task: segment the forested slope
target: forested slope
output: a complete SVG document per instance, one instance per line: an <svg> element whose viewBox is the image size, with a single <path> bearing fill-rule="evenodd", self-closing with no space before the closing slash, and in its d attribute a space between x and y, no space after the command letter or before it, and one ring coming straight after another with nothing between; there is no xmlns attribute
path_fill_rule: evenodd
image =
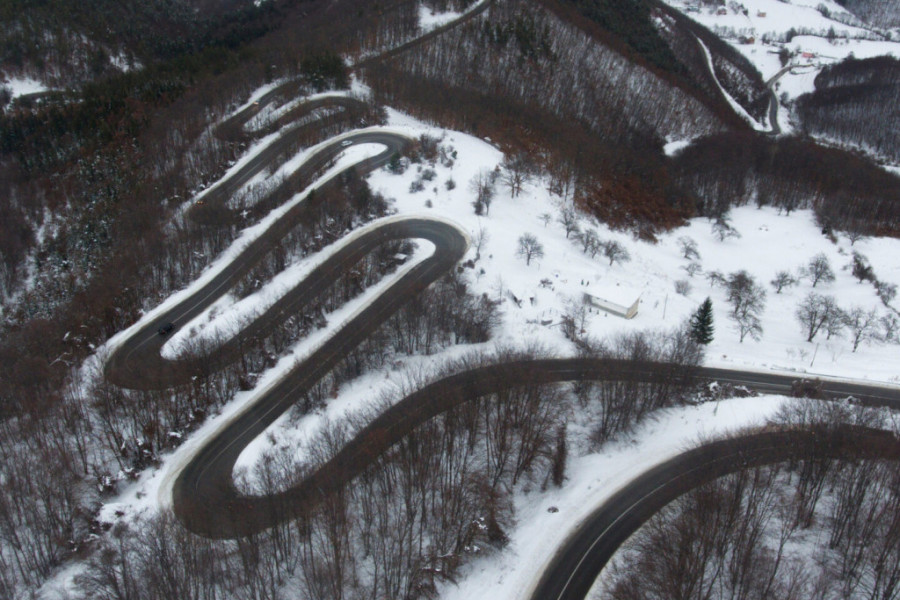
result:
<svg viewBox="0 0 900 600"><path fill-rule="evenodd" d="M887 56L863 60L850 59L826 68L815 78L815 92L801 96L797 101L796 108L804 133L860 149L895 163L900 162L900 105L897 101L900 96L900 60Z"/></svg>
<svg viewBox="0 0 900 600"><path fill-rule="evenodd" d="M23 75L33 77L52 87L68 87L104 75L136 68L156 61L171 59L188 51L195 51L223 41L232 45L258 37L272 26L275 3L262 3L258 6L249 0L181 0L121 1L103 0L87 2L5 0L0 5L0 70L8 76Z"/></svg>
<svg viewBox="0 0 900 600"><path fill-rule="evenodd" d="M885 28L900 27L900 5L889 0L835 0L868 24L876 27Z"/></svg>

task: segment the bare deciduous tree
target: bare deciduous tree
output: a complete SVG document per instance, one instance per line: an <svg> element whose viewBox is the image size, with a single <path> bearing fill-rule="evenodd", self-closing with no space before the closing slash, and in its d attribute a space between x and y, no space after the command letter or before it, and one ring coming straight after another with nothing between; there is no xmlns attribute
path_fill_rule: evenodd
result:
<svg viewBox="0 0 900 600"><path fill-rule="evenodd" d="M840 310L833 296L826 296L811 292L805 298L798 307L795 314L807 334L807 341L811 342L817 334L827 323L832 322L840 316Z"/></svg>
<svg viewBox="0 0 900 600"><path fill-rule="evenodd" d="M700 257L696 241L690 237L682 236L677 239L680 252L685 259L699 259Z"/></svg>
<svg viewBox="0 0 900 600"><path fill-rule="evenodd" d="M565 231L567 240L572 233L578 233L580 230L579 218L577 212L572 208L562 208L558 221L563 227Z"/></svg>
<svg viewBox="0 0 900 600"><path fill-rule="evenodd" d="M733 307L730 316L736 323L740 337L740 343L748 335L757 340L761 337L763 331L759 317L764 309L766 293L760 284L744 270L730 274L727 282L728 300Z"/></svg>
<svg viewBox="0 0 900 600"><path fill-rule="evenodd" d="M601 241L595 229L590 228L576 235L577 240L581 243L582 250L585 254L589 254L593 259L600 250L601 248Z"/></svg>
<svg viewBox="0 0 900 600"><path fill-rule="evenodd" d="M631 258L627 249L620 243L614 240L610 240L602 243L603 253L605 257L609 259L610 267L615 263L620 263L628 262Z"/></svg>
<svg viewBox="0 0 900 600"><path fill-rule="evenodd" d="M696 262L690 262L689 264L681 267L688 275L688 276L692 278L698 273L702 272L702 268L700 264Z"/></svg>
<svg viewBox="0 0 900 600"><path fill-rule="evenodd" d="M470 191L476 195L473 201L476 215L488 215L490 207L494 197L495 191L494 185L496 178L495 172L485 168L478 171L470 181L469 186Z"/></svg>
<svg viewBox="0 0 900 600"><path fill-rule="evenodd" d="M875 335L878 320L877 312L874 308L868 311L861 307L855 306L842 314L843 324L849 330L853 347L852 352L856 351L861 342L871 340Z"/></svg>
<svg viewBox="0 0 900 600"><path fill-rule="evenodd" d="M502 164L503 172L501 177L503 182L510 190L511 197L516 198L520 194L522 187L527 181L533 171L533 165L528 156L523 153L518 153L510 157L506 157Z"/></svg>
<svg viewBox="0 0 900 600"><path fill-rule="evenodd" d="M732 238L740 238L741 236L739 232L730 224L728 218L723 216L717 219L714 222L712 226L712 231L719 241L722 242L727 239Z"/></svg>
<svg viewBox="0 0 900 600"><path fill-rule="evenodd" d="M787 271L782 270L777 272L774 278L770 282L775 289L777 294L780 294L784 288L795 285L797 282L796 278Z"/></svg>
<svg viewBox="0 0 900 600"><path fill-rule="evenodd" d="M835 281L835 276L827 257L824 253L819 253L810 260L807 266L801 270L801 274L810 280L814 288L820 283L829 283Z"/></svg>
<svg viewBox="0 0 900 600"><path fill-rule="evenodd" d="M527 233L519 237L516 256L526 259L526 265L530 265L531 259L541 259L544 255L543 246L533 234Z"/></svg>

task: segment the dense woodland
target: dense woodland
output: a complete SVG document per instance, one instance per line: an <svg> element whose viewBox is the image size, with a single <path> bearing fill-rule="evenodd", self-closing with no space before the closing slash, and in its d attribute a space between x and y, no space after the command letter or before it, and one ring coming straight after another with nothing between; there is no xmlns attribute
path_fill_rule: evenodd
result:
<svg viewBox="0 0 900 600"><path fill-rule="evenodd" d="M203 2L184 0L163 0L136 2L97 1L76 5L63 1L31 2L24 0L9 0L0 4L0 22L4 23L0 37L0 64L8 75L22 74L34 77L53 87L65 88L121 71L129 70L161 60L171 59L206 47L224 44L232 47L258 37L272 27L276 4L271 2L257 4L244 0L214 0Z"/></svg>
<svg viewBox="0 0 900 600"><path fill-rule="evenodd" d="M878 0L835 0L840 4L869 24L873 26L886 29L900 26L900 8L895 3Z"/></svg>
<svg viewBox="0 0 900 600"><path fill-rule="evenodd" d="M314 304L242 350L241 360L163 393L118 390L81 366L94 350L168 295L192 281L241 229L305 184L292 180L273 190L256 188L221 211L212 207L190 220L180 210L195 193L215 182L251 142L287 122L234 131L217 125L256 88L282 78L294 79L296 95L346 87L351 74L342 57L362 58L409 41L417 34L418 3L297 0L250 2L169 2L1 3L0 64L7 75L31 75L68 90L60 96L2 104L0 133L0 296L3 302L0 342L0 597L22 598L68 560L86 558L93 567L77 586L93 598L277 598L287 579L315 598L427 597L472 554L501 547L513 518L509 494L522 480L537 488L562 482L565 474L565 423L558 406L573 406L597 416L590 443L601 444L657 409L684 400L689 381L680 370L663 384L614 383L515 389L444 414L378 460L357 485L307 517L252 539L213 543L189 535L167 514L143 527L106 530L96 518L98 505L116 491L116 472L134 478L272 364L287 347L326 321L328 313L394 269L390 257L409 246L385 245L353 268ZM813 206L824 226L885 235L900 234L900 181L853 154L799 138L769 139L754 133L731 111L711 81L699 40L709 49L717 76L752 115L764 112L764 88L755 69L706 30L688 24L660 5L626 0L617 3L496 0L480 17L385 60L368 60L359 72L374 89L375 101L298 120L295 144L281 157L348 129L383 122L383 104L497 141L531 168L548 174L556 191L611 225L648 239L698 214L721 218L732 205L753 202L791 209ZM345 382L410 353L431 353L454 343L487 341L498 317L496 300L470 293L465 270L449 274L409 303L297 404L295 418L321 405ZM798 110L808 131L895 156L897 141L859 126L885 92L896 88L896 62L856 61L826 71ZM311 202L308 217L238 286L237 294L248 294L270 275L386 211L386 203L352 174ZM701 358L682 333L598 342L576 339L584 355L696 364ZM245 483L262 490L286 485L310 469L275 453ZM360 423L340 424L313 444L324 461ZM661 152L666 136L701 138L673 159ZM448 371L516 356L469 357ZM212 363L215 347L190 348L195 361ZM432 0L434 8L462 10L469 0ZM407 394L424 382L411 375ZM850 100L844 89L862 90Z"/></svg>
<svg viewBox="0 0 900 600"><path fill-rule="evenodd" d="M896 101L900 91L900 60L886 56L863 60L850 59L826 68L815 79L815 92L802 96L797 102L796 111L805 133L863 150L867 153L894 163L900 160L900 109Z"/></svg>
<svg viewBox="0 0 900 600"><path fill-rule="evenodd" d="M672 160L672 173L677 182L697 200L696 209L699 214L716 217L726 214L729 207L754 202L758 205L774 205L789 212L798 208L814 208L822 226L871 234L896 236L900 229L900 179L871 163L868 159L839 150L825 147L802 138L793 137L771 138L747 133L727 133L706 138L688 148Z"/></svg>

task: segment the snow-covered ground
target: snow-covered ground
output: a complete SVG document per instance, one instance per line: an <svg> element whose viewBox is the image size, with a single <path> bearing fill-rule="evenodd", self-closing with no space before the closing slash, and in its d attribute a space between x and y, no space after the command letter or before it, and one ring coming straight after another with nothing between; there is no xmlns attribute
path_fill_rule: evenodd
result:
<svg viewBox="0 0 900 600"><path fill-rule="evenodd" d="M31 78L24 77L14 77L4 81L0 81L2 85L9 88L13 99L23 95L47 91L50 89L40 82Z"/></svg>
<svg viewBox="0 0 900 600"><path fill-rule="evenodd" d="M719 242L706 219L693 219L688 226L661 236L657 244L638 241L626 232L613 231L585 216L581 228L594 228L602 240L615 240L627 248L633 260L612 266L600 255L590 259L566 234L557 218L561 199L546 192L546 181L532 180L517 199L511 198L507 189L498 181L497 196L485 218L473 214L469 182L480 169L493 169L503 160L500 152L488 143L457 132L437 132L393 111L390 125L413 134L430 131L456 150L458 158L452 168L435 165L436 176L421 193L408 193L410 183L418 176L415 164L401 177L381 170L368 179L374 190L394 199L400 214L421 213L446 216L464 225L475 240L482 228L487 234L474 275L474 289L502 299L505 319L498 340L513 343L523 338L536 339L563 352L570 348L558 327L560 316L587 293L627 306L640 297L639 315L629 321L595 312L589 315L585 333L601 338L621 331L671 327L685 320L708 295L713 299L717 334L708 350L709 364L741 368L806 371L812 373L900 383L900 354L897 346L872 342L853 353L848 338L821 339L818 350L806 338L794 315L797 303L814 288L806 281L777 295L768 283L779 270L795 273L815 255L825 252L837 277L835 283L815 287L816 292L835 296L842 307L863 306L887 313L870 284L858 284L847 267L854 249L869 258L879 279L900 284L900 241L891 239L862 239L853 246L842 236L835 245L822 235L810 211L798 211L786 216L771 208L740 207L732 212L732 224L742 237ZM710 286L703 274L707 271L729 272L745 269L767 288L768 296L762 319L764 334L759 342L746 339L742 344L729 318L724 289ZM543 245L544 257L529 265L515 256L519 236L532 232ZM686 236L696 240L703 271L691 279L683 268L690 262L680 256L678 238ZM686 296L675 294L674 282L687 279L693 288ZM508 298L507 290L523 301L520 308ZM451 177L458 185L449 191L444 184ZM554 215L546 226L541 215ZM550 326L539 324L552 319Z"/></svg>
<svg viewBox="0 0 900 600"><path fill-rule="evenodd" d="M412 164L402 176L381 169L368 177L372 189L391 199L399 215L424 215L457 223L474 240L467 258L474 258L480 243L480 259L469 273L474 293L485 293L502 301L503 322L492 343L514 346L537 342L563 357L575 351L558 327L566 311L582 311L585 292L625 306L640 298L638 315L630 321L595 311L587 315L585 334L601 337L627 331L672 327L684 321L708 295L714 303L716 333L707 353L708 364L759 370L792 370L900 384L900 352L898 346L872 341L853 354L849 340L840 338L809 345L793 314L797 303L812 288L806 281L777 295L767 283L779 269L795 270L819 252L827 254L838 280L814 291L834 295L842 307L857 305L885 310L869 284L858 284L844 267L850 262L850 243L841 237L835 245L822 235L807 210L785 216L772 209L741 208L732 211L732 224L742 237L718 242L705 219L695 219L689 226L662 236L657 244L638 241L626 232L613 231L583 215L581 229L595 228L601 240L616 240L630 251L631 261L612 265L601 255L591 259L569 238L556 217L569 202L547 192L547 181L533 178L514 199L500 179L488 215L474 215L470 182L482 169L492 171L503 161L502 153L490 143L462 133L437 129L390 110L388 130L413 137L425 134L440 138L446 154L454 157L453 166ZM571 458L568 484L558 491L521 493L516 499L519 526L511 532L512 545L504 553L474 562L458 586L447 586L445 599L480 597L492 592L504 598L521 598L558 543L591 509L644 468L677 453L699 437L757 423L772 413L783 400L768 397L663 411L629 438L592 455L584 452ZM240 413L250 401L272 385L393 279L392 275L328 318L330 326L299 342L269 371L261 375L256 389L240 394L152 471L146 472L103 509L104 520L129 519L168 503L171 479L207 438ZM298 449L325 423L349 411L360 411L402 384L396 372L372 373L343 387L338 398L323 411L290 423L284 416L242 454L238 468L251 468L265 449L281 445ZM677 240L684 235L695 239L704 271L749 271L769 290L761 340L740 342L729 318L724 289L710 287L702 272L689 279ZM299 281L333 247L290 268L263 293L246 304L223 301L215 308L217 322L227 323ZM900 284L900 240L863 239L853 248L868 256L879 279ZM192 286L174 295L142 318L143 324L202 284L288 208L286 204L246 231ZM529 264L515 255L519 237L533 233L543 245L543 256ZM405 364L427 372L467 348L452 348L435 356L410 357ZM374 149L360 145L350 149L325 178ZM410 192L410 185L429 168L436 173L421 192ZM688 279L694 289L685 295L675 294L674 281ZM430 252L423 245L409 266ZM315 149L308 149L291 162L292 166ZM239 164L264 147L260 143ZM124 332L108 342L114 347ZM289 203L302 202L302 192ZM546 512L552 504L559 512Z"/></svg>
<svg viewBox="0 0 900 600"><path fill-rule="evenodd" d="M466 12L455 12L451 11L445 12L436 12L424 5L420 5L419 10L419 24L420 30L424 33L446 24L477 8L487 0L478 0L471 5Z"/></svg>
<svg viewBox="0 0 900 600"><path fill-rule="evenodd" d="M782 36L792 29L797 31L808 30L825 34L833 27L838 37L867 37L872 34L862 26L845 25L837 20L844 14L843 20L855 18L842 7L832 0L794 0L786 2L779 0L750 0L738 4L738 9L708 5L701 5L697 2L686 2L679 0L666 0L667 4L686 12L689 16L712 30L731 30L737 35L753 35L759 38L765 35L771 37ZM834 18L830 18L818 10L817 6L823 6ZM700 8L696 11L687 9L695 6ZM746 8L746 14L740 9L740 5Z"/></svg>

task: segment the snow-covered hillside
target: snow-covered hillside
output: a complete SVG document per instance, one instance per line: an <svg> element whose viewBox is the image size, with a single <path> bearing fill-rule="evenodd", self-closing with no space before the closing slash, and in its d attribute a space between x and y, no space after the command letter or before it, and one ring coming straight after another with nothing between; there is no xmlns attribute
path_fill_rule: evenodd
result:
<svg viewBox="0 0 900 600"><path fill-rule="evenodd" d="M776 92L789 101L814 90L814 80L821 68L852 56L859 59L885 55L900 57L900 37L897 33L872 29L834 1L795 0L786 2L779 0L753 0L742 3L730 2L727 7L719 7L690 1L664 0L670 5L711 30L731 44L754 64L766 80L776 76L785 64L778 54L785 50L789 56L788 63L799 67L781 75L775 85ZM788 132L791 126L787 119L780 119L783 129Z"/></svg>
<svg viewBox="0 0 900 600"><path fill-rule="evenodd" d="M806 279L778 294L768 283L780 270L795 274L815 256L823 253L837 275L833 283L819 283L814 291L834 296L843 309L858 306L886 317L897 312L882 304L870 283L857 283L849 269L852 250L866 255L879 281L900 284L900 241L890 239L828 240L805 210L786 215L771 209L742 208L732 211L730 225L739 235L720 240L706 219L694 219L690 225L660 237L658 243L640 242L627 232L614 231L580 213L567 228L562 216L573 207L571 198L549 193L549 181L536 175L526 181L517 197L512 196L502 153L489 142L462 133L434 128L395 111L389 111L389 129L415 138L425 134L438 140L439 160L408 163L403 174L385 168L368 176L371 188L389 198L398 215L429 215L462 225L471 238L469 279L474 292L501 301L503 321L488 346L522 347L538 343L560 357L573 355L576 349L561 327L564 317L572 318L584 329L577 334L600 338L624 332L676 327L684 323L708 295L713 300L716 332L707 352L707 364L749 369L791 371L900 384L897 340L871 338L853 352L851 340L840 335L810 343L794 314L798 304L814 288ZM472 564L469 576L459 587L445 588L445 598L463 598L490 589L502 597L522 597L538 564L548 559L556 541L563 539L587 509L625 483L637 469L672 455L700 436L759 422L781 404L779 397L666 411L630 438L594 454L582 446L570 467L568 485L547 494L521 489L515 500L521 525L512 532L509 552ZM269 372L261 374L256 389L241 393L155 469L146 472L101 511L101 519L111 522L145 517L168 505L172 477L207 437L225 425L248 402L287 371L381 288L377 285L328 318L331 325L295 345ZM238 468L251 471L266 451L277 446L302 456L304 444L327 424L347 413L371 411L380 399L403 386L403 369L432 374L445 361L473 348L454 347L434 355L410 357L387 373L371 373L342 387L324 410L293 421L285 415L243 452ZM724 288L707 275L716 271L723 277L743 269L768 291L761 317L762 338L739 341ZM184 330L187 337L207 335L249 311L246 303L225 302ZM268 291L268 303L301 278L319 256L289 268ZM494 180L494 197L482 215L475 215L473 180ZM592 307L603 300L626 306L638 301L637 315L629 321ZM593 255L584 240L595 236L598 244L614 242L628 253L611 260L600 250ZM528 263L520 251L520 240L531 233L542 248ZM350 160L378 149L360 146L347 152ZM684 259L685 238L691 239L698 257ZM410 265L431 250L421 246ZM49 585L62 585L69 572ZM576 417L572 429L585 426ZM247 241L239 236L236 249Z"/></svg>

